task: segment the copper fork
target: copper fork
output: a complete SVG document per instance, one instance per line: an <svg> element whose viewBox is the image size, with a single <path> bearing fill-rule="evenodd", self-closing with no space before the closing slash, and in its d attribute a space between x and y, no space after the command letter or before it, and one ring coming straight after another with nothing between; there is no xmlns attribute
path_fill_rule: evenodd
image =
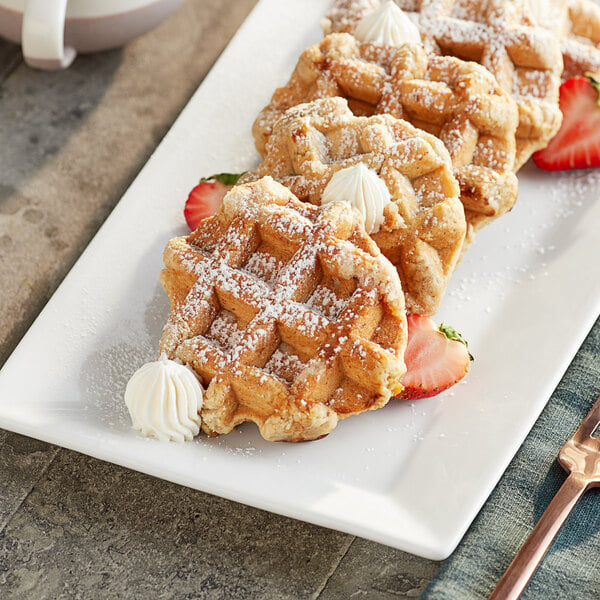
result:
<svg viewBox="0 0 600 600"><path fill-rule="evenodd" d="M488 600L516 600L524 590L568 516L584 492L591 488L600 486L600 397L576 432L561 448L558 459L563 468L568 471L569 475L555 496L490 596Z"/></svg>

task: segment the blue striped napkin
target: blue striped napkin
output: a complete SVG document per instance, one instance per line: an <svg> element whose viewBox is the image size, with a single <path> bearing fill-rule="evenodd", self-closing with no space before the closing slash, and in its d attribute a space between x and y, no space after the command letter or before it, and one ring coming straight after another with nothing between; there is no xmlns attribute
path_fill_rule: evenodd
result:
<svg viewBox="0 0 600 600"><path fill-rule="evenodd" d="M539 419L459 546L443 565L439 573L422 596L422 600L477 600L488 597L566 477L556 458L561 447L577 428L600 393L600 318L584 342ZM587 492L575 508L522 596L523 600L554 598L558 600L600 600L600 487Z"/></svg>

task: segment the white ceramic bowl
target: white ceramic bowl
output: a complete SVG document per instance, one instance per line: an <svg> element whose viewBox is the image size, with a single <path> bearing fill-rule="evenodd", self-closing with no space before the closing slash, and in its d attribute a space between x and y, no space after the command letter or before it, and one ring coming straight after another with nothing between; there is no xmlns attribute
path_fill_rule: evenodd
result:
<svg viewBox="0 0 600 600"><path fill-rule="evenodd" d="M0 36L22 45L26 62L31 66L44 69L58 69L67 67L78 53L92 52L121 46L133 38L148 31L157 25L181 4L182 0L0 0Z"/></svg>

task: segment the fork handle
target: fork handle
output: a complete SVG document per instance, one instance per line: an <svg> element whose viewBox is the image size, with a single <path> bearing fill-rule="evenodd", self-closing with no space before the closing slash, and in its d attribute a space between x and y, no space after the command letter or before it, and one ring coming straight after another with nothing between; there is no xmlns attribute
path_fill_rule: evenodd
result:
<svg viewBox="0 0 600 600"><path fill-rule="evenodd" d="M558 491L542 516L498 583L488 600L516 600L521 594L541 562L561 527L580 498L587 488L589 483L581 474L571 473Z"/></svg>

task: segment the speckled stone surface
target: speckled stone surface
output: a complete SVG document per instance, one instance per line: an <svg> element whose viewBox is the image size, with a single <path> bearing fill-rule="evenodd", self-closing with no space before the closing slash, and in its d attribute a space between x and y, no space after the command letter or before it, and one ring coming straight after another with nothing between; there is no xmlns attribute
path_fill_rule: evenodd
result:
<svg viewBox="0 0 600 600"><path fill-rule="evenodd" d="M0 431L0 599L45 599L160 598L193 599L415 598L439 565L358 538L265 512L178 486L9 432ZM176 13L155 30L119 50L79 57L66 72L36 72L23 64L18 47L0 41L0 351L1 366L151 154L251 8L256 0L186 0Z"/></svg>
<svg viewBox="0 0 600 600"><path fill-rule="evenodd" d="M5 527L38 480L44 477L46 470L59 450L51 445L7 431L0 430L0 530Z"/></svg>
<svg viewBox="0 0 600 600"><path fill-rule="evenodd" d="M49 469L43 482L38 484L6 528L0 540L0 571L8 573L0 585L12 597L25 600L31 598L31 589L43 590L38 598L74 597L113 598L125 593L132 598L314 598L353 539L349 536L305 524L158 480L73 453L61 452ZM9 564L4 566L2 557L7 557Z"/></svg>
<svg viewBox="0 0 600 600"><path fill-rule="evenodd" d="M439 563L431 561L385 546L360 538L354 538L346 554L327 583L318 600L334 600L338 598L348 598L389 600L401 598L418 598L439 568Z"/></svg>

